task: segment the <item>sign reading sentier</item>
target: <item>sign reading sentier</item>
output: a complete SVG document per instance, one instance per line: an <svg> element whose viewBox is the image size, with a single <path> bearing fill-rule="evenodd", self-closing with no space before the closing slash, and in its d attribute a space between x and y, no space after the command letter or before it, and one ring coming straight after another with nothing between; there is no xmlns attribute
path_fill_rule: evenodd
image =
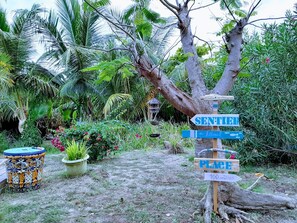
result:
<svg viewBox="0 0 297 223"><path fill-rule="evenodd" d="M196 114L195 116L191 118L191 121L197 126L239 126L239 114Z"/></svg>

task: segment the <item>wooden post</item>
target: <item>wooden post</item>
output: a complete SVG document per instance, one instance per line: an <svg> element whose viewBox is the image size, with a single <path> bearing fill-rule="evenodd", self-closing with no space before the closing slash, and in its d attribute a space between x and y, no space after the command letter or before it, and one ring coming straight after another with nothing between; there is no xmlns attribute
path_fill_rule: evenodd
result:
<svg viewBox="0 0 297 223"><path fill-rule="evenodd" d="M213 205L214 205L213 209L215 213L218 213L218 181L213 181ZM213 101L213 114L218 114L218 101ZM213 148L218 148L218 139L213 139ZM218 153L217 151L213 151L213 158L218 158ZM217 126L213 126L213 130L219 130L219 127Z"/></svg>

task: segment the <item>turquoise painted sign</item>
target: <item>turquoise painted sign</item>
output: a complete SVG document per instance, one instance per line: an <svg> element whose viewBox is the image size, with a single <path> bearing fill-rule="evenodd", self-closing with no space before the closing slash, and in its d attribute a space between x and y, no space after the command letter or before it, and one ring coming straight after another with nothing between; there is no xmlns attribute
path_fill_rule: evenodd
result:
<svg viewBox="0 0 297 223"><path fill-rule="evenodd" d="M239 126L239 115L237 114L196 114L195 116L191 118L191 121L197 126Z"/></svg>
<svg viewBox="0 0 297 223"><path fill-rule="evenodd" d="M185 138L207 138L212 139L210 138L225 139L242 139L243 137L243 133L240 131L217 131L199 130L183 130L182 133L182 137Z"/></svg>

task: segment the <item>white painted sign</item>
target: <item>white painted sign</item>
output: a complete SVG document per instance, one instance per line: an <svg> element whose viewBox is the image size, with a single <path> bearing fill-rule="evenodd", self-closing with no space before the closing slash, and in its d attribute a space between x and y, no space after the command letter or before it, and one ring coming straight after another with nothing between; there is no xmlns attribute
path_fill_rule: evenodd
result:
<svg viewBox="0 0 297 223"><path fill-rule="evenodd" d="M239 114L196 114L195 116L191 118L191 121L197 126L239 126Z"/></svg>
<svg viewBox="0 0 297 223"><path fill-rule="evenodd" d="M201 96L200 99L203 100L212 101L227 100L234 100L234 96L224 95L212 94L208 94L210 95Z"/></svg>
<svg viewBox="0 0 297 223"><path fill-rule="evenodd" d="M211 181L228 182L236 182L240 180L241 180L241 178L234 174L215 173L205 173L204 176L204 180Z"/></svg>

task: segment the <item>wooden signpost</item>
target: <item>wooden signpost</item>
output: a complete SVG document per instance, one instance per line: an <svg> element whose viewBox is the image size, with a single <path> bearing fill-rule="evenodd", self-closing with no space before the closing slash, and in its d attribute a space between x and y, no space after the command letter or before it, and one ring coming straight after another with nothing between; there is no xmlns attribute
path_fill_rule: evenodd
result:
<svg viewBox="0 0 297 223"><path fill-rule="evenodd" d="M208 150L212 151L214 157L210 158L195 158L195 165L197 169L212 172L205 173L204 180L209 180L213 182L213 202L214 206L213 208L214 212L218 213L218 182L235 182L241 179L237 176L232 174L222 173L217 172L239 172L239 160L233 159L218 159L218 152L225 151L219 146L218 139L230 139L237 140L243 138L243 133L239 131L219 131L219 126L239 126L239 114L218 114L219 101L226 100L234 100L234 96L227 96L214 94L204 95L206 96L201 97L202 100L213 101L213 114L198 114L191 118L191 120L195 125L200 126L208 126L212 127L212 130L182 130L182 137L185 138L212 139L213 148ZM232 152L229 149L228 152Z"/></svg>

